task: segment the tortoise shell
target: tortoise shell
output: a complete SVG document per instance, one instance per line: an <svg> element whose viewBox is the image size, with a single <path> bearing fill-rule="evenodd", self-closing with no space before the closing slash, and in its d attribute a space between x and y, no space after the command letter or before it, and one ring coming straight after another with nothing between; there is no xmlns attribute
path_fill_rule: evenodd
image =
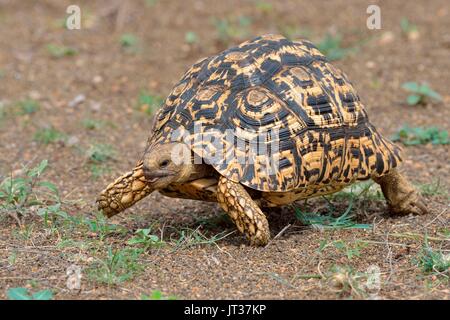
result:
<svg viewBox="0 0 450 320"><path fill-rule="evenodd" d="M194 154L213 166L220 174L253 189L269 192L283 192L313 185L346 185L356 180L361 180L384 175L401 161L399 148L381 136L369 121L360 98L345 74L329 62L310 41L291 41L279 35L267 35L256 38L224 51L218 55L203 59L193 65L176 85L155 117L151 135L148 142L147 151L154 145L177 141L183 141L189 144ZM268 158L277 159L275 170L268 170ZM220 153L214 140L222 143L228 151ZM222 155L212 161L206 155L217 154ZM255 136L263 136L255 147ZM270 148L274 143L279 147L274 150ZM241 162L242 157L251 161Z"/></svg>

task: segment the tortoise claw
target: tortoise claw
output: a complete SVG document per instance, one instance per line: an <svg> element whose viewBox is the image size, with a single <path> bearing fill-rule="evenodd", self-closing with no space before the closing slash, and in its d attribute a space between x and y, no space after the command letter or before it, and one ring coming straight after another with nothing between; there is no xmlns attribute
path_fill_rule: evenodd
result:
<svg viewBox="0 0 450 320"><path fill-rule="evenodd" d="M426 214L429 212L426 206L423 198L422 198L416 191L412 192L406 197L399 202L395 204L390 204L391 211L395 214L404 215L408 214L421 215Z"/></svg>
<svg viewBox="0 0 450 320"><path fill-rule="evenodd" d="M386 199L393 214L404 215L409 214L422 215L428 213L425 201L419 193L408 180L397 171L394 169L387 174L374 180L379 183Z"/></svg>

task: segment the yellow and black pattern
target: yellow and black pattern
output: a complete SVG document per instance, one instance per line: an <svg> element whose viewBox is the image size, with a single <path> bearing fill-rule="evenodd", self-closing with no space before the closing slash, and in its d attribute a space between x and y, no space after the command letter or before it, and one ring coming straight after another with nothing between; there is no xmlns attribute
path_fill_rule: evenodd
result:
<svg viewBox="0 0 450 320"><path fill-rule="evenodd" d="M214 167L220 174L253 189L270 192L280 192L298 189L338 189L355 181L384 175L401 161L399 148L381 136L370 123L359 97L344 73L330 64L324 56L308 41L294 42L276 34L259 37L211 57L203 59L191 67L175 87L157 114L148 145L148 151L153 145L182 140L173 134L181 129L187 132L193 151ZM221 141L224 148L221 153L216 144L208 143L208 134ZM268 159L277 159L275 170L268 170ZM222 154L216 161L208 161L207 155ZM194 132L194 124L201 125L201 132ZM265 137L259 140L255 148L255 136ZM231 138L225 136L225 132L233 134ZM274 144L279 147L275 150L271 148Z"/></svg>

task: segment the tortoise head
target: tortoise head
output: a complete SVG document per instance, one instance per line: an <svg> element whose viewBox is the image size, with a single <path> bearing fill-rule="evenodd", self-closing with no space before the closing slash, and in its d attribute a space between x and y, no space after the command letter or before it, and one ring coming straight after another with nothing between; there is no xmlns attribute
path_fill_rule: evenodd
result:
<svg viewBox="0 0 450 320"><path fill-rule="evenodd" d="M103 190L97 200L98 208L104 214L109 217L116 215L145 197L155 190L162 189L173 183L181 183L187 181L194 169L191 159L191 153L185 145L181 143L169 143L150 147L145 153L143 160L139 162L133 170L121 176Z"/></svg>
<svg viewBox="0 0 450 320"><path fill-rule="evenodd" d="M143 163L143 169L146 180L153 189L163 189L174 183L179 183L186 182L189 178L194 170L194 167L191 156L191 151L182 143L175 142L171 143L161 144L150 147L145 153Z"/></svg>

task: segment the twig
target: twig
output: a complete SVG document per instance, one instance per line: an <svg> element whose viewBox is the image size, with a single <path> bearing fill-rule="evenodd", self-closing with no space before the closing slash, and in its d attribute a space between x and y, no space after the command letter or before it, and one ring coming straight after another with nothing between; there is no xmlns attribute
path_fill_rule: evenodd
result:
<svg viewBox="0 0 450 320"><path fill-rule="evenodd" d="M409 233L391 233L390 236L402 238L407 238L416 240L423 239L424 239L424 236L420 234L413 233ZM442 238L427 236L427 240L438 241L450 241L450 239Z"/></svg>
<svg viewBox="0 0 450 320"><path fill-rule="evenodd" d="M266 244L265 248L269 247L269 246L272 242L280 237L281 237L282 234L290 227L291 227L292 224L289 224L285 226L275 237L271 239L267 245Z"/></svg>
<svg viewBox="0 0 450 320"><path fill-rule="evenodd" d="M436 220L447 211L448 208L446 208L432 220L425 225L424 227L425 229Z"/></svg>
<svg viewBox="0 0 450 320"><path fill-rule="evenodd" d="M385 244L388 250L388 255L387 253L389 263L389 267L390 271L389 275L386 280L386 283L389 282L394 272L393 270L392 259L392 252L391 248L389 244L389 232L386 236L385 240Z"/></svg>

